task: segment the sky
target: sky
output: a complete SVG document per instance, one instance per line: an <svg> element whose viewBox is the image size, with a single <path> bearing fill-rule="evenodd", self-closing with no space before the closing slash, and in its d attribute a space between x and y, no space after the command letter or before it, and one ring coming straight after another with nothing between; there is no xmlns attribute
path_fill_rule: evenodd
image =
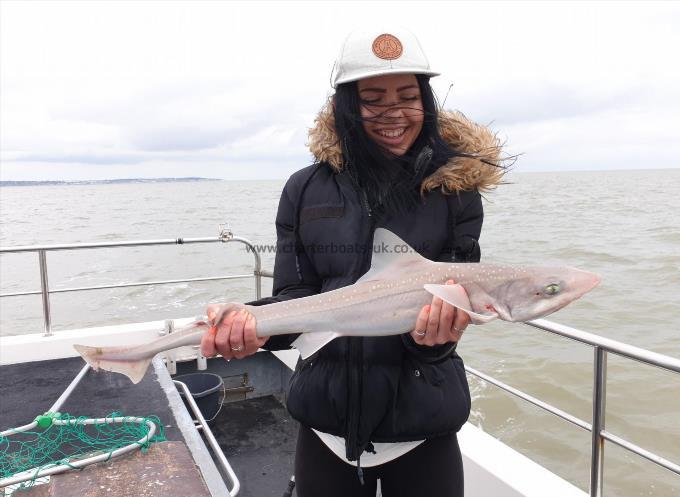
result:
<svg viewBox="0 0 680 497"><path fill-rule="evenodd" d="M404 25L417 35L433 68L442 74L430 81L441 103L452 84L444 108L459 110L475 121L490 127L506 145L506 152L520 155L515 171L680 168L680 65L676 62L680 41L680 3L628 2L288 2L74 1L24 2L0 0L0 180L69 180L196 176L230 179L283 179L314 161L306 146L308 129L331 92L330 73L343 40L352 29L368 25Z"/></svg>

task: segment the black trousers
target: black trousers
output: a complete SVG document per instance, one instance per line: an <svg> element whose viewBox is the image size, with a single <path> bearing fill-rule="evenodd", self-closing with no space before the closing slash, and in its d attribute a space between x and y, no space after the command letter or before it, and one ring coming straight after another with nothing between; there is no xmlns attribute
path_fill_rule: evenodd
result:
<svg viewBox="0 0 680 497"><path fill-rule="evenodd" d="M461 454L455 434L429 439L410 451L398 458L378 466L363 468L365 484L361 486L356 467L348 464L337 457L319 438L311 429L301 426L298 437L295 461L296 492L298 497L375 497L377 489L377 480L380 479L383 497L463 497L463 468Z"/></svg>

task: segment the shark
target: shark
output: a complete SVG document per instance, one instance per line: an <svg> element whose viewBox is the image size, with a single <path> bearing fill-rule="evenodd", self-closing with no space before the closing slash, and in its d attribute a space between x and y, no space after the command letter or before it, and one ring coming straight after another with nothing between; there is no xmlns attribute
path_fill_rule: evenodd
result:
<svg viewBox="0 0 680 497"><path fill-rule="evenodd" d="M544 317L575 301L598 285L601 278L596 274L567 266L520 266L478 263L453 263L432 261L422 256L395 234L384 228L377 228L374 233L371 268L353 284L331 291L263 306L253 306L235 302L223 304L214 320L200 319L152 342L134 346L97 347L74 345L76 350L92 368L125 374L134 384L142 380L151 361L156 354L182 346L199 345L203 334L222 320L229 312L245 309L255 317L258 337L286 334L301 334L292 344L305 360L334 339L345 336L383 336L407 333L412 331L421 308L431 302L434 296L468 314L472 324L481 325L498 319L510 322L524 322ZM455 284L444 284L451 279Z"/></svg>

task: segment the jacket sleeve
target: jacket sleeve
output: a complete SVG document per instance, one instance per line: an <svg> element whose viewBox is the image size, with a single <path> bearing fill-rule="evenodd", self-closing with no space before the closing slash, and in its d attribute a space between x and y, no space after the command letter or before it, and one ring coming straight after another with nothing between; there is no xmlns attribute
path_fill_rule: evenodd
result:
<svg viewBox="0 0 680 497"><path fill-rule="evenodd" d="M280 200L276 220L276 229L277 237L272 296L245 303L252 306L264 305L308 296L320 293L321 281L300 243L294 228L295 224L297 197L301 192L293 176L285 185ZM299 334L271 336L263 348L269 350L279 350L289 348L291 343L296 339Z"/></svg>
<svg viewBox="0 0 680 497"><path fill-rule="evenodd" d="M449 208L453 235L450 242L436 260L443 262L480 262L481 252L478 241L481 231L483 220L483 208L480 194L476 191L466 191L457 195L453 194L447 197ZM406 349L422 361L430 363L435 363L447 358L454 352L457 346L457 342L452 342L439 345L431 346L417 344L413 339L410 333L402 334L402 340Z"/></svg>

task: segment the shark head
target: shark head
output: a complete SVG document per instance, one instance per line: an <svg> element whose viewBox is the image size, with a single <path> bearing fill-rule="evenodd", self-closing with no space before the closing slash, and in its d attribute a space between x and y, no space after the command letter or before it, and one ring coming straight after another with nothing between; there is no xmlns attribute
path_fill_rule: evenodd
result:
<svg viewBox="0 0 680 497"><path fill-rule="evenodd" d="M558 310L579 298L599 284L601 278L593 273L569 267L525 267L516 275L495 288L486 289L486 293L490 297L492 309L505 321L523 322L546 316Z"/></svg>
<svg viewBox="0 0 680 497"><path fill-rule="evenodd" d="M475 277L457 285L425 284L424 290L469 313L474 323L479 324L498 318L508 321L523 322L549 315L584 295L600 283L600 277L593 273L569 267L480 265L480 269L473 271ZM437 267L444 269L452 263L431 262L412 250L405 251L409 246L395 234L383 228L377 228L374 237L374 246L389 248L373 254L371 269L358 282L386 278L398 274L437 272ZM465 289L462 294L456 286ZM453 268L452 273L459 271Z"/></svg>

